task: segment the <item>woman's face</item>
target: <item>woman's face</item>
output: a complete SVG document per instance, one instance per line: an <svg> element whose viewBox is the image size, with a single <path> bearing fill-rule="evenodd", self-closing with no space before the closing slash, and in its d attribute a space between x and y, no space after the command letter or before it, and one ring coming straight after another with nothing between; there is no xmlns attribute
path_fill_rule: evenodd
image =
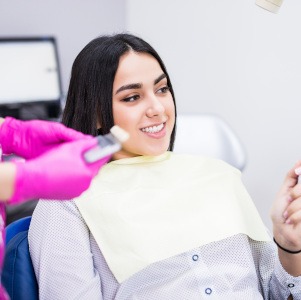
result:
<svg viewBox="0 0 301 300"><path fill-rule="evenodd" d="M149 54L130 51L120 58L119 65L115 77L113 85L113 110L114 124L118 125L129 133L130 137L123 145L123 149L114 155L112 159L118 159L138 156L143 155L158 155L162 154L168 149L171 135L175 121L175 109L173 99L167 84L167 79L156 59Z"/></svg>

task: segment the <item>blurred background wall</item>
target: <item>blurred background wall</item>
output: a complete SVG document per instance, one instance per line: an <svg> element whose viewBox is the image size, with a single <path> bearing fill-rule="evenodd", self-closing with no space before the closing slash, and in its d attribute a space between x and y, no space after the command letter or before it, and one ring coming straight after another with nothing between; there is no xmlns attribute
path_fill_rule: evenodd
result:
<svg viewBox="0 0 301 300"><path fill-rule="evenodd" d="M284 2L278 14L272 14L256 6L253 0L124 0L105 1L101 0L53 0L49 1L27 0L0 0L0 36L54 35L57 39L63 80L64 94L67 91L71 65L75 57L85 44L98 35L127 30L144 38L156 48L166 63L175 89L179 113L213 113L219 115L231 126L245 146L248 156L248 162L243 174L243 179L265 222L270 227L269 209L274 198L287 171L301 156L301 141L299 135L301 108L301 42L299 37L301 25L301 0L288 0ZM193 128L190 134L195 138L199 129Z"/></svg>

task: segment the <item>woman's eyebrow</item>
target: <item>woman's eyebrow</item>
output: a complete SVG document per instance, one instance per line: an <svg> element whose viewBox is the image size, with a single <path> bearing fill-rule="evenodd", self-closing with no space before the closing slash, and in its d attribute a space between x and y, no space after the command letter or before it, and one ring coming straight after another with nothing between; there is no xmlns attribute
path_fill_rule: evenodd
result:
<svg viewBox="0 0 301 300"><path fill-rule="evenodd" d="M164 74L161 74L158 78L154 80L154 85L155 85L161 81L163 79L167 77L166 74L162 73Z"/></svg>
<svg viewBox="0 0 301 300"><path fill-rule="evenodd" d="M134 83L130 84L124 85L119 88L118 89L115 94L115 95L122 91L132 89L138 89L142 88L142 84L140 83ZM166 78L166 74L162 73L159 77L154 80L154 85L155 85L161 81L162 79Z"/></svg>
<svg viewBox="0 0 301 300"><path fill-rule="evenodd" d="M116 92L115 95L122 91L130 89L139 89L143 86L142 85L141 83L133 83L131 84L125 85L120 87Z"/></svg>

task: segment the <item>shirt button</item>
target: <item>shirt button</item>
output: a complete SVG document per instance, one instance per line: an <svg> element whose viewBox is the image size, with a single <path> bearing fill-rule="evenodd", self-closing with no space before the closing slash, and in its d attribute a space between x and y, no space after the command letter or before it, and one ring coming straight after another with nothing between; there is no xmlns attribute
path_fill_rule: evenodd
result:
<svg viewBox="0 0 301 300"><path fill-rule="evenodd" d="M212 293L212 289L210 288L206 288L205 291L206 294L209 295Z"/></svg>
<svg viewBox="0 0 301 300"><path fill-rule="evenodd" d="M293 283L289 283L288 286L290 288L294 287L295 285Z"/></svg>
<svg viewBox="0 0 301 300"><path fill-rule="evenodd" d="M195 255L192 256L192 259L193 261L197 261L199 257L199 256L195 254Z"/></svg>

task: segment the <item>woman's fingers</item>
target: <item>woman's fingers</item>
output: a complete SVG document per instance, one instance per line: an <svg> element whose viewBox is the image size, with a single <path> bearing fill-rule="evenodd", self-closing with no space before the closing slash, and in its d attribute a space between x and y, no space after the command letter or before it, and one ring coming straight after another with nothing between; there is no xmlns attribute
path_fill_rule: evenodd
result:
<svg viewBox="0 0 301 300"><path fill-rule="evenodd" d="M301 223L301 196L297 197L299 198L293 198L293 199L288 205L286 209L283 214L284 219L286 224L296 224Z"/></svg>

